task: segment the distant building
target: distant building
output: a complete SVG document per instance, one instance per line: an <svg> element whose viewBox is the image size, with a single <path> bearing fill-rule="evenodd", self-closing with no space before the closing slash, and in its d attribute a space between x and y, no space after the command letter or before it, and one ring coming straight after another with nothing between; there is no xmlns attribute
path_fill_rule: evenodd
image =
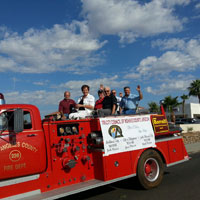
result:
<svg viewBox="0 0 200 200"><path fill-rule="evenodd" d="M190 104L185 104L185 117L188 118L199 118L200 120L200 104L198 103L188 103ZM182 105L178 105L180 106L177 106L177 110L176 108L174 112L176 117L177 118L183 118L183 114Z"/></svg>

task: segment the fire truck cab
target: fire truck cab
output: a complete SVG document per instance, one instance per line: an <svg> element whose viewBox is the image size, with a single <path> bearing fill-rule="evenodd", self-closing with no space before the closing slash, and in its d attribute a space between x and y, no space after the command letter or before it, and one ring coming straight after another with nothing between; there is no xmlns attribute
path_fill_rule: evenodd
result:
<svg viewBox="0 0 200 200"><path fill-rule="evenodd" d="M163 107L160 114L140 114L128 116L111 116L103 118L89 118L77 120L56 120L54 116L49 116L41 121L39 110L35 106L26 104L1 104L0 110L0 199L55 199L132 177L137 176L140 183L145 189L156 187L160 184L163 178L164 168L189 160L179 129L169 127Z"/></svg>

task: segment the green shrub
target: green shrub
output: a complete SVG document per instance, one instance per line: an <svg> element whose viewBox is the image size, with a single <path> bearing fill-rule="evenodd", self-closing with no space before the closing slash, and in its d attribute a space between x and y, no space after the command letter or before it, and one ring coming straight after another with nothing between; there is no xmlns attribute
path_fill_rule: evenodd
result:
<svg viewBox="0 0 200 200"><path fill-rule="evenodd" d="M187 132L192 132L193 131L193 127L188 127L187 130Z"/></svg>

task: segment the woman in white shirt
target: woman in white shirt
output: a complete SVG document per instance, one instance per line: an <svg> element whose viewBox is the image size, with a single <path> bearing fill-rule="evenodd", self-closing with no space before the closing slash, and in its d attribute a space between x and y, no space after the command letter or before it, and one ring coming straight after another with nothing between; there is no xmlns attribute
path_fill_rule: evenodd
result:
<svg viewBox="0 0 200 200"><path fill-rule="evenodd" d="M88 85L83 85L81 88L83 94L78 100L76 107L78 110L77 112L73 113L72 112L69 116L69 119L76 119L85 118L87 116L91 116L92 114L93 109L94 111L95 100L94 96L90 95L89 93L89 89L90 89Z"/></svg>

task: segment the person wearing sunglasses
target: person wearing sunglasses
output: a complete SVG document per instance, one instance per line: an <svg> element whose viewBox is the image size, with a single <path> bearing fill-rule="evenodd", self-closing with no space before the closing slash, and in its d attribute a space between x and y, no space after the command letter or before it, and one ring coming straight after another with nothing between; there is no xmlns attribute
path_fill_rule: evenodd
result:
<svg viewBox="0 0 200 200"><path fill-rule="evenodd" d="M102 109L99 109L98 112L98 116L102 117L111 115L115 114L117 105L117 100L115 96L111 93L110 87L105 87L104 90L105 95L104 99L102 103L103 104Z"/></svg>

